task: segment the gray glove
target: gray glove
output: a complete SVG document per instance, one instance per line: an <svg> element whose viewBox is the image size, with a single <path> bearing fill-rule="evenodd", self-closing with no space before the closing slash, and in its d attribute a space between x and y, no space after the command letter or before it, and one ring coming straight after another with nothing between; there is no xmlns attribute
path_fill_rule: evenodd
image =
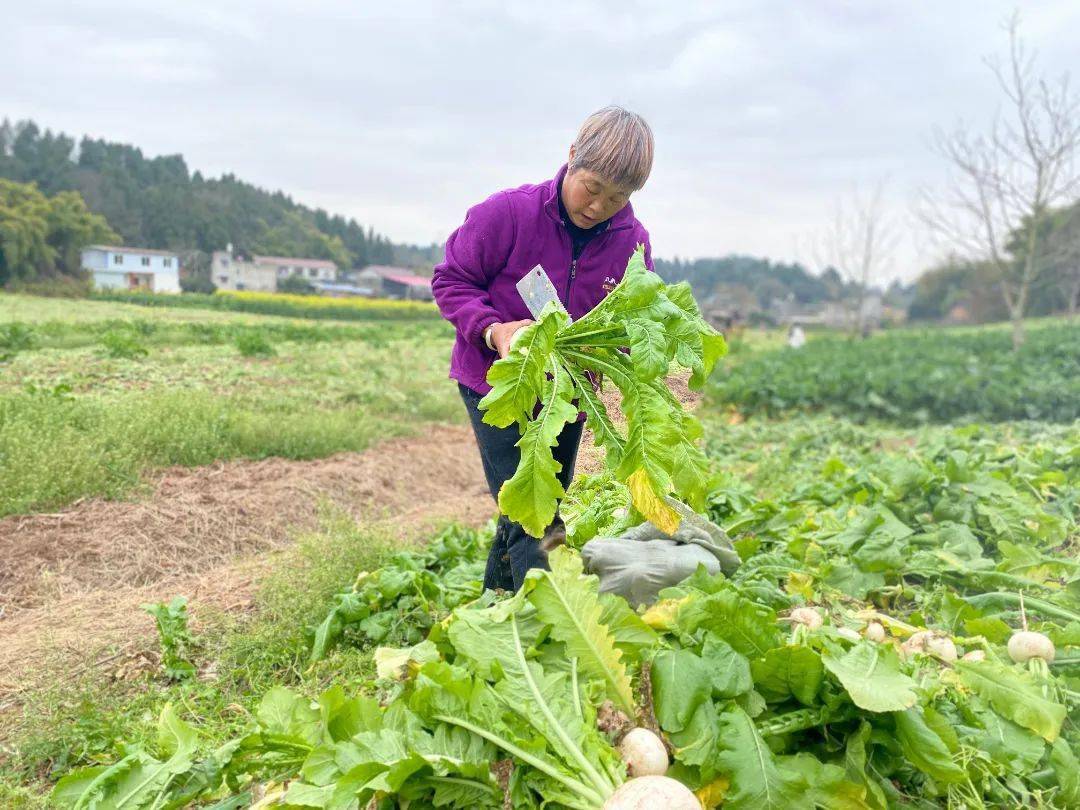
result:
<svg viewBox="0 0 1080 810"><path fill-rule="evenodd" d="M681 524L673 535L668 535L649 521L632 528L615 538L598 537L586 543L581 551L587 570L598 575L600 580L600 592L612 592L623 596L634 607L655 602L658 592L687 578L702 564L711 575L722 572L729 576L740 564L740 560L729 539L722 529L677 501L667 499L669 505L680 514Z"/></svg>

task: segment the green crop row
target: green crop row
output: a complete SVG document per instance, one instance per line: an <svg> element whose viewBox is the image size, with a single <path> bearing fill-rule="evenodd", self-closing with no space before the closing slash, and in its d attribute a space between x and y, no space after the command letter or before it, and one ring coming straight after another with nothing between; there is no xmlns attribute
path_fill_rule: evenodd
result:
<svg viewBox="0 0 1080 810"><path fill-rule="evenodd" d="M286 341L305 342L363 341L375 346L385 346L389 341L403 337L448 334L443 322L386 321L362 324L320 324L301 321L231 322L184 322L142 318L109 318L82 322L49 321L41 323L14 321L0 324L0 360L9 359L19 352L45 348L66 349L102 344L107 348L124 336L142 346L177 346L195 344L219 345L230 343L242 344L254 340L276 343Z"/></svg>

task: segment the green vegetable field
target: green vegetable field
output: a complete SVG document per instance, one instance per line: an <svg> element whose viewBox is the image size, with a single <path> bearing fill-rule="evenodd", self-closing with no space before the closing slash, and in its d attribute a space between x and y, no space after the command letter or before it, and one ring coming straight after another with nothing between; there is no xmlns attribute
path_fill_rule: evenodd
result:
<svg viewBox="0 0 1080 810"><path fill-rule="evenodd" d="M750 411L779 414L795 409L826 410L853 418L885 418L909 425L923 422L1037 420L1066 423L1080 418L1080 329L1076 324L1049 321L1031 327L1029 338L1018 352L1012 352L1008 331L999 327L974 330L895 330L865 342L830 336L814 340L798 352L780 350L762 354L715 381L716 397Z"/></svg>
<svg viewBox="0 0 1080 810"><path fill-rule="evenodd" d="M1007 331L984 329L890 332L861 341L816 336L796 352L750 334L733 354L699 316L688 286L662 284L631 269L606 304L573 325L549 311L492 373L491 421L525 423L524 460L502 506L542 530L560 493L548 451L559 428L581 408L596 443L561 505L569 539L515 596L481 591L495 507L477 474L465 520L433 513L402 528L424 494L361 521L340 503L322 502L317 522L249 563L250 595L213 601L214 581L179 592L165 578L150 581L127 608L140 641L115 642L93 660L71 660L50 638L69 615L64 593L39 603L40 676L27 686L0 676L0 806L38 808L573 808L1073 808L1080 802L1080 324L1032 323L1024 350L1012 355ZM80 509L80 499L147 497L145 483L164 468L375 452L392 436L417 441L434 430L462 430L465 413L445 372L451 336L441 322L409 319L361 322L92 302L0 298L0 525L13 529L36 514ZM583 568L582 545L642 521L679 520L664 497L672 494L721 527L743 562L731 576L698 572L641 607L607 592ZM592 394L585 371L621 392L621 413ZM4 627L32 610L15 602L0 618L0 651L17 648ZM664 803L633 805L630 790L646 786ZM398 458L411 475L433 461ZM676 398L662 382L679 386L704 393Z"/></svg>

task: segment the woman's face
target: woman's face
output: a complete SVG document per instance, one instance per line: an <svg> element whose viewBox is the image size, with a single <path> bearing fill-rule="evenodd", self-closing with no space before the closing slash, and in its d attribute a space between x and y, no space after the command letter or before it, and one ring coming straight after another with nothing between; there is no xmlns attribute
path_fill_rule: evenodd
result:
<svg viewBox="0 0 1080 810"><path fill-rule="evenodd" d="M628 203L631 191L614 185L587 169L578 169L565 175L562 186L562 201L572 222L580 228L590 228L612 217ZM572 160L574 152L572 147L570 154Z"/></svg>

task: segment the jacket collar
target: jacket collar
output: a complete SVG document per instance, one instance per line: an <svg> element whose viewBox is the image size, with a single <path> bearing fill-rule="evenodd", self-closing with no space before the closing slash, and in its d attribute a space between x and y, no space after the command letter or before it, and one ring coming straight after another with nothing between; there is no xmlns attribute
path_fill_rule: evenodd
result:
<svg viewBox="0 0 1080 810"><path fill-rule="evenodd" d="M558 171L554 178L545 183L544 204L544 210L550 218L561 225L562 221L560 215L558 195L560 184L567 172L568 167L565 163ZM609 226L605 231L609 232L631 227L634 220L633 208L629 202L609 220Z"/></svg>

